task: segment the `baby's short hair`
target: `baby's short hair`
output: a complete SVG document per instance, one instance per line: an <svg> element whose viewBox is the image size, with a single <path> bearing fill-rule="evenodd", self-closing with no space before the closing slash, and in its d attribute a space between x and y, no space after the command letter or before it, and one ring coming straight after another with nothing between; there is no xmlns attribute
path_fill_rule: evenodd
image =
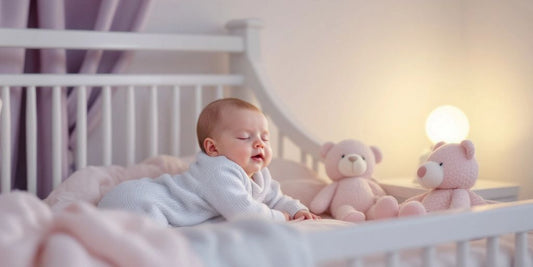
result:
<svg viewBox="0 0 533 267"><path fill-rule="evenodd" d="M203 145L204 140L211 135L215 127L218 120L220 120L220 116L224 108L231 107L256 111L262 113L262 112L259 108L252 104L243 100L236 98L222 98L214 101L208 104L202 111L199 116L196 129L197 131L197 136L200 147L203 152L205 152Z"/></svg>

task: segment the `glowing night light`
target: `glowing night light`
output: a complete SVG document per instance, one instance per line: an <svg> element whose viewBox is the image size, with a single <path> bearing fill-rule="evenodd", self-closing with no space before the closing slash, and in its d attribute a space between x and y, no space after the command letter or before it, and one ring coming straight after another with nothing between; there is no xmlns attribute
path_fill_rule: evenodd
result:
<svg viewBox="0 0 533 267"><path fill-rule="evenodd" d="M444 140L447 143L458 143L467 138L469 131L469 122L466 116L459 108L448 105L438 107L431 112L426 121L426 133L433 144Z"/></svg>

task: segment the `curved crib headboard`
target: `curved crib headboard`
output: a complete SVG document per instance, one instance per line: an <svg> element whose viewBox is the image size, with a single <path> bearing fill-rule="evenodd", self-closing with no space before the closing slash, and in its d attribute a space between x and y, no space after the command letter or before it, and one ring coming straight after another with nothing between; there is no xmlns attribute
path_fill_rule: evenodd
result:
<svg viewBox="0 0 533 267"><path fill-rule="evenodd" d="M126 116L124 120L126 148L124 154L127 164L135 164L136 152L135 124L140 123L135 117L136 108L135 103L136 92L140 89L148 91L148 118L146 127L148 128L148 155L141 155L142 158L158 155L159 134L158 116L158 89L162 87L171 87L171 96L172 115L170 121L170 154L181 156L179 145L181 136L180 115L184 112L197 118L204 105L204 91L214 90L215 99L232 95L258 104L271 120L278 131L274 149L278 157L285 157L285 140L289 140L300 149L300 162L311 165L314 170L318 169L320 144L318 140L306 132L290 117L271 92L269 83L260 64L259 51L259 35L262 24L258 19L230 21L226 26L229 33L225 35L202 35L160 34L121 32L104 32L68 30L22 29L0 28L0 48L14 48L79 49L96 53L107 50L126 51L216 52L229 54L229 73L203 74L6 74L0 74L1 98L3 102L0 127L1 165L1 191L5 192L11 189L13 159L7 155L12 155L11 138L12 127L10 95L13 88L22 88L25 92L26 108L25 112L27 148L27 177L28 191L35 192L38 178L36 147L37 133L36 110L36 91L43 87L52 87L52 130L51 137L52 151L47 152L52 159L53 187L57 186L66 176L62 171L62 160L69 160L61 151L61 90L72 88L77 91L76 138L77 142L73 152L74 162L74 171L87 166L87 146L102 145L102 165L114 164L112 155L113 147L112 133L117 125L112 122L112 91L116 89L125 90L125 98ZM91 87L102 87L102 144L88 144L87 127L86 90ZM193 99L187 100L194 103L194 110L184 111L180 109L180 90L185 87L194 87ZM225 95L225 88L231 88L229 95Z"/></svg>

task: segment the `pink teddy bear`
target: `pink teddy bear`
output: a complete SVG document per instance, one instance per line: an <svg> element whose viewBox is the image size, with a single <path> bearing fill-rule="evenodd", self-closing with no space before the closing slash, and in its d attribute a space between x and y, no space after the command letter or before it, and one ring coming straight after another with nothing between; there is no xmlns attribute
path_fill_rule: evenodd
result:
<svg viewBox="0 0 533 267"><path fill-rule="evenodd" d="M475 151L473 143L469 140L465 140L458 144L445 144L443 141L436 144L426 162L419 167L417 171L418 180L422 186L431 189L430 191L407 199L401 206L400 213L404 215L412 215L423 214L430 212L448 209L463 208L470 208L471 206L484 204L488 203L483 198L470 190L474 185L478 176L478 164L474 156ZM420 202L422 205L415 204Z"/></svg>
<svg viewBox="0 0 533 267"><path fill-rule="evenodd" d="M330 142L323 144L321 151L321 155L324 160L327 175L333 182L321 189L313 199L310 204L311 211L318 214L322 214L329 209L332 216L336 219L354 222L392 217L398 216L399 206L397 201L394 197L387 195L375 180L371 176L374 170L374 166L382 160L382 155L380 150L374 146L368 146L359 141L350 139L342 141L337 144Z"/></svg>

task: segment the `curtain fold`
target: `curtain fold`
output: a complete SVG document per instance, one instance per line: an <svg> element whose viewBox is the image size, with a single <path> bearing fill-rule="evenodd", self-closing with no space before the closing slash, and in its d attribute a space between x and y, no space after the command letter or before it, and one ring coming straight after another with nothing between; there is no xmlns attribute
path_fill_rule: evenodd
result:
<svg viewBox="0 0 533 267"><path fill-rule="evenodd" d="M145 23L151 0L33 0L2 0L0 6L0 27L15 28L35 28L110 31L140 31ZM0 73L100 73L121 72L129 61L130 53L96 51L98 50L87 51L55 49L30 50L1 48L0 53ZM51 118L52 88L37 88L38 139L38 197L45 198L52 189L51 132ZM21 88L11 88L12 133L12 156L13 161L12 184L15 189L26 189L26 163L24 114L25 106L24 93ZM75 147L77 91L73 88L63 88L61 94L62 134L62 177L66 179L73 169L73 151ZM89 88L87 108L88 112L88 128L89 134L100 119L100 88Z"/></svg>

